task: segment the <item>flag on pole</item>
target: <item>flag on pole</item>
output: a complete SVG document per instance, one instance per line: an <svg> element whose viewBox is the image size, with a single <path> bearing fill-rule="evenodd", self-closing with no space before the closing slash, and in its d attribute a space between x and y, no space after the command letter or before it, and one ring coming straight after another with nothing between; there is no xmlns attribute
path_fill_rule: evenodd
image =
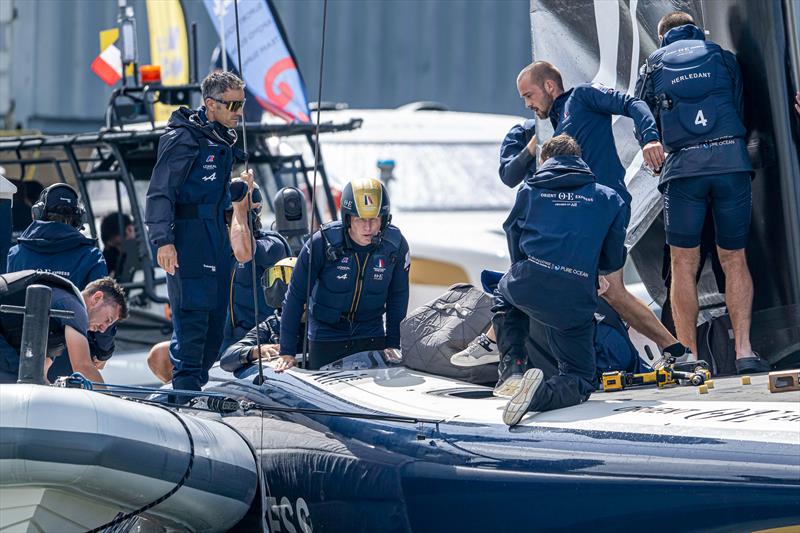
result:
<svg viewBox="0 0 800 533"><path fill-rule="evenodd" d="M123 67L122 69L121 51L113 44L109 44L91 64L92 71L102 80L110 86L115 85L122 77Z"/></svg>
<svg viewBox="0 0 800 533"><path fill-rule="evenodd" d="M189 61L188 40L183 10L179 0L146 0L148 26L149 30L151 63L161 67L162 85L182 85L189 82ZM168 106L158 103L154 107L155 121L166 121L177 106Z"/></svg>
<svg viewBox="0 0 800 533"><path fill-rule="evenodd" d="M244 81L262 108L290 122L295 121L310 122L304 83L278 18L267 0L238 0L239 23L242 45L241 57ZM229 61L229 66L236 65L237 53L236 26L234 0L203 0L206 8L219 34L221 26L225 28L225 35L219 35L225 42L225 48L233 62ZM223 24L217 23L220 16Z"/></svg>

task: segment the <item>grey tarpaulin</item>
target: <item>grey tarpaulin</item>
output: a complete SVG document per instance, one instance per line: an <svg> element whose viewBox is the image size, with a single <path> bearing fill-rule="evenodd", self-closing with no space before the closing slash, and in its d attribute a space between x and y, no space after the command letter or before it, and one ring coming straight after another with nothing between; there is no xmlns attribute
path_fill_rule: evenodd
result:
<svg viewBox="0 0 800 533"><path fill-rule="evenodd" d="M450 377L474 383L494 383L497 379L497 364L491 364L474 367L456 367L450 363L451 356L462 350L481 333L488 329L492 315L491 310L492 300L488 294L468 284L456 284L440 297L412 311L401 323L401 348L403 355L403 364L410 368L438 375Z"/></svg>

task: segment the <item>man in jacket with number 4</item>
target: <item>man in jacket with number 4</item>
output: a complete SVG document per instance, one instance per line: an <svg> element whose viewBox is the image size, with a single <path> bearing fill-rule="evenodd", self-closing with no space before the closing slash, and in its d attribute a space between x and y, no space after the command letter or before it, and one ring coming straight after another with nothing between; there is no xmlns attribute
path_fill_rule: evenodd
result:
<svg viewBox="0 0 800 533"><path fill-rule="evenodd" d="M714 43L707 40L688 13L674 12L662 18L657 27L662 46L648 57L640 72L636 91L653 111L667 155L660 177L659 188L664 197L664 216L667 242L670 246L672 273L672 302L678 339L697 354L696 326L698 314L696 275L700 259L699 246L706 210L711 208L714 220L719 258L726 275L726 302L734 330L737 370L741 373L769 371L769 364L752 351L749 339L753 286L745 255L751 216L752 192L751 188L752 168L746 149L746 131L742 118L742 78L735 56Z"/></svg>

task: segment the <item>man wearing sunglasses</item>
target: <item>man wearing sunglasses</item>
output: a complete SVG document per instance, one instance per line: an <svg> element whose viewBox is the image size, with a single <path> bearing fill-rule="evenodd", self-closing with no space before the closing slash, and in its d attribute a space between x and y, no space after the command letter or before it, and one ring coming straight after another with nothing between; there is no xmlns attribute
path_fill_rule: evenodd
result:
<svg viewBox="0 0 800 533"><path fill-rule="evenodd" d="M157 261L167 274L167 285L172 314L173 332L169 352L173 365L172 382L175 389L199 390L208 379L208 371L217 358L222 340L228 298L231 246L225 222L225 210L230 204L230 177L235 162L244 160L245 154L235 147L237 136L235 129L241 119L244 102L244 82L230 72L213 72L202 81L203 106L195 110L182 107L170 116L167 131L160 140L157 161L153 171L147 195L146 218L150 239L157 248Z"/></svg>

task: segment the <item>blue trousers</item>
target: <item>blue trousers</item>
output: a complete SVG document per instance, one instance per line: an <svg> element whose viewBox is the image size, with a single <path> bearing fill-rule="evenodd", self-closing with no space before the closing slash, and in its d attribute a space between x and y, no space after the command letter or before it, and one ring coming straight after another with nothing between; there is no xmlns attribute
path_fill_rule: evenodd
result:
<svg viewBox="0 0 800 533"><path fill-rule="evenodd" d="M547 324L510 304L497 290L494 295L493 323L501 358L499 369L501 381L514 372L522 373L527 367L541 369L546 380L540 387L533 399L530 410L545 411L576 405L586 400L595 388L595 323L593 318L585 324L562 329Z"/></svg>
<svg viewBox="0 0 800 533"><path fill-rule="evenodd" d="M173 366L172 384L174 389L201 390L202 386L208 381L208 372L218 358L223 336L224 323L226 315L226 306L224 301L216 309L209 311L173 309L172 315L173 333L169 349L170 356Z"/></svg>
<svg viewBox="0 0 800 533"><path fill-rule="evenodd" d="M547 411L576 405L587 400L596 387L596 371L594 342L595 324L593 319L581 325L567 329L559 329L543 324L551 353L558 362L558 374L551 377L544 382L535 393L529 409L533 411Z"/></svg>

